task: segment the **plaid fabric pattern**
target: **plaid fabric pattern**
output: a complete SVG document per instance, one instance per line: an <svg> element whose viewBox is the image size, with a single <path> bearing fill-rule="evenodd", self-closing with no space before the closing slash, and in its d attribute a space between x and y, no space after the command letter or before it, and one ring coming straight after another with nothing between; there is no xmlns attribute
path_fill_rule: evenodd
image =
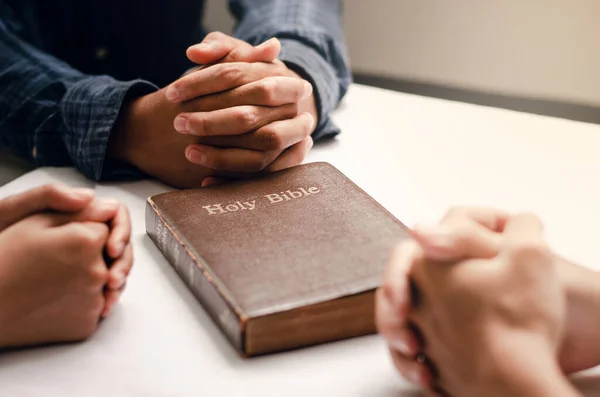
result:
<svg viewBox="0 0 600 397"><path fill-rule="evenodd" d="M0 0L0 143L16 154L41 166L75 166L90 179L97 180L136 175L134 171L105 161L108 140L124 101L158 90L162 82L150 77L154 75L178 76L185 70L180 62L143 62L132 72L126 70L126 59L103 69L103 63L91 64L83 58L94 51L85 45L61 46L66 37L118 38L113 40L109 50L113 53L130 54L132 39L128 41L127 19L139 18L147 10L156 10L142 16L148 25L161 26L164 31L183 31L191 34L170 44L184 48L202 38L193 26L182 26L173 7L189 10L202 7L201 0L187 1L148 0L136 8L133 0L23 0ZM282 42L281 60L314 85L320 121L314 134L315 139L336 134L340 131L331 123L329 115L343 97L351 81L341 22L341 0L229 0L230 8L238 22L235 35L253 45L277 36ZM43 10L52 9L52 17L59 21L82 20L81 24L73 27L65 23L45 24ZM93 7L103 10L101 24L94 15ZM175 17L164 19L160 9L169 9ZM170 43L166 41L157 49L158 53ZM143 57L131 52L132 60ZM165 51L161 59L171 59ZM68 59L59 55L66 53L70 50ZM88 26L92 33L84 31Z"/></svg>

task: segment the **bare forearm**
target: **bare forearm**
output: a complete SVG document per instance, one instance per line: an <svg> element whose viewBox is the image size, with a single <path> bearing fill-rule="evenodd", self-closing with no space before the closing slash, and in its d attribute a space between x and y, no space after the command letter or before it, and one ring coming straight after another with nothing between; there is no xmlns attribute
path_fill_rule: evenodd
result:
<svg viewBox="0 0 600 397"><path fill-rule="evenodd" d="M565 343L561 350L560 360L564 373L571 373L597 366L600 362L600 335L598 331L600 327L600 272L595 271L575 265L560 258L565 266L557 267L564 272L560 277L565 281L565 288L567 292L568 309Z"/></svg>
<svg viewBox="0 0 600 397"><path fill-rule="evenodd" d="M489 379L489 387L487 395L491 397L503 397L507 396L528 397L546 396L551 397L580 397L580 395L570 383L562 371L552 349L544 339L532 334L525 334L517 331L499 334L495 339L498 343L491 349L495 352L492 356L490 369L488 373Z"/></svg>

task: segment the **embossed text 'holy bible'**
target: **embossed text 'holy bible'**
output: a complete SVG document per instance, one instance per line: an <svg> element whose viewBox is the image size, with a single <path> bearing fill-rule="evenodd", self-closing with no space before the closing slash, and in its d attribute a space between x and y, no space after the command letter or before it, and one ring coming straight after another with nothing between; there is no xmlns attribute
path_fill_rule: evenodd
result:
<svg viewBox="0 0 600 397"><path fill-rule="evenodd" d="M386 261L393 246L409 235L406 227L334 167L326 163L312 163L266 175L256 180L235 182L221 186L165 193L149 198L146 213L146 230L172 266L241 355L252 356L314 345L374 333L374 291L380 284Z"/></svg>

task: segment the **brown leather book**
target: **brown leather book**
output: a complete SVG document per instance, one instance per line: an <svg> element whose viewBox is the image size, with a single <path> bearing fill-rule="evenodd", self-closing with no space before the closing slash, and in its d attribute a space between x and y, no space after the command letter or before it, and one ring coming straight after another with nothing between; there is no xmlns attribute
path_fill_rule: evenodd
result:
<svg viewBox="0 0 600 397"><path fill-rule="evenodd" d="M170 192L148 198L146 215L147 232L180 276L238 351L245 356L252 356L297 348L374 333L374 290L380 285L385 264L393 246L409 235L406 227L334 167L326 163L312 163L269 174L251 181L241 181L215 187Z"/></svg>

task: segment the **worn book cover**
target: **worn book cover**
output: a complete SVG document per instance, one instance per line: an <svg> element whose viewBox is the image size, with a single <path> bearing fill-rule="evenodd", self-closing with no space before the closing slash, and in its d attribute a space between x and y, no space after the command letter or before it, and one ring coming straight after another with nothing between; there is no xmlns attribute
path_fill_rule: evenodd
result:
<svg viewBox="0 0 600 397"><path fill-rule="evenodd" d="M338 170L328 163L312 163L269 174L251 181L240 181L220 186L170 192L150 197L147 202L146 231L180 276L238 351L246 357L292 349L374 333L374 290L380 285L385 264L393 246L409 235L406 227Z"/></svg>

